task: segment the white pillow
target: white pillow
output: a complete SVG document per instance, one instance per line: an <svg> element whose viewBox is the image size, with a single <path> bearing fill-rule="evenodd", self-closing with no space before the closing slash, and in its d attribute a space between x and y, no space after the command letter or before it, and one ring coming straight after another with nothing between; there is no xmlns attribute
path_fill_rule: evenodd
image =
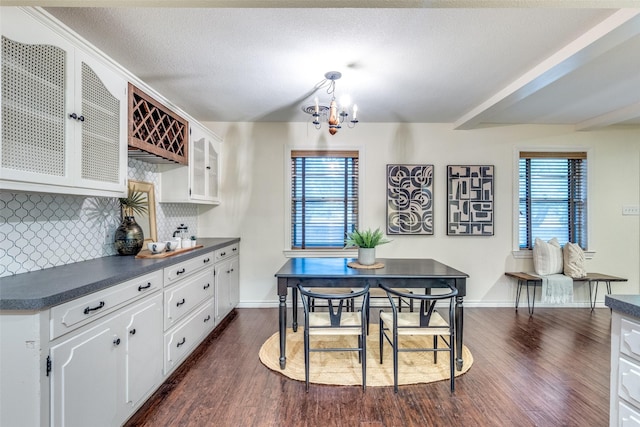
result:
<svg viewBox="0 0 640 427"><path fill-rule="evenodd" d="M533 250L533 260L535 273L539 275L562 274L563 272L563 256L562 249L557 239L555 237L547 242L545 242L538 238L535 239Z"/></svg>
<svg viewBox="0 0 640 427"><path fill-rule="evenodd" d="M578 244L567 242L563 248L564 274L573 278L581 278L587 275L585 267L585 254L581 247Z"/></svg>

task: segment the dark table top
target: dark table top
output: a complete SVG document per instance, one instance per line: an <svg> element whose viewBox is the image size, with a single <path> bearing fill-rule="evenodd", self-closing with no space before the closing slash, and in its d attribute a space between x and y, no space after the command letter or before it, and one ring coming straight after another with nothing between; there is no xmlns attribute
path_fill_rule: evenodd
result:
<svg viewBox="0 0 640 427"><path fill-rule="evenodd" d="M306 277L321 278L343 278L348 277L371 278L390 278L409 279L413 278L434 279L444 278L465 279L470 277L465 273L432 259L415 259L377 258L376 262L384 263L384 267L375 269L370 268L364 269L348 267L348 263L357 261L353 258L290 258L274 276L281 278L302 278Z"/></svg>

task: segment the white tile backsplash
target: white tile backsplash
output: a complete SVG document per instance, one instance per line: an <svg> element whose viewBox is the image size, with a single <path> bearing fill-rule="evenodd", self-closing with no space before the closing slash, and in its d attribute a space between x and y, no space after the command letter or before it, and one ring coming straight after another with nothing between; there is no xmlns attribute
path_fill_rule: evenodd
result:
<svg viewBox="0 0 640 427"><path fill-rule="evenodd" d="M120 222L120 210L117 198L91 197L50 194L10 193L1 192L0 200L0 277L12 275L117 254L113 244L113 235ZM160 189L160 178L157 165L129 158L128 178L153 183L155 188L158 240L169 240L173 232L180 224L185 224L189 230L189 235L197 235L197 206L177 203L161 204L157 202Z"/></svg>

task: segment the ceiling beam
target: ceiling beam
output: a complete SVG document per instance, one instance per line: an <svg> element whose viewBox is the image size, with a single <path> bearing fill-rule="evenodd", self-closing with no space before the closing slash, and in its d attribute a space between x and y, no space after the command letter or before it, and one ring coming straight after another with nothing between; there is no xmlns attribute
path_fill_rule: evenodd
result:
<svg viewBox="0 0 640 427"><path fill-rule="evenodd" d="M361 8L534 8L538 7L553 8L614 8L637 7L637 0L576 0L572 1L562 0L2 0L2 6L79 7L170 7L193 8L197 7L214 8Z"/></svg>
<svg viewBox="0 0 640 427"><path fill-rule="evenodd" d="M630 120L640 118L640 102L639 102L619 109L584 121L576 124L575 127L575 131L586 131L604 127L615 124L621 123Z"/></svg>
<svg viewBox="0 0 640 427"><path fill-rule="evenodd" d="M593 59L635 36L640 34L640 9L621 9L551 56L463 116L454 123L454 129L472 129L484 122L489 122L493 114L509 107L535 93L564 76L576 70Z"/></svg>

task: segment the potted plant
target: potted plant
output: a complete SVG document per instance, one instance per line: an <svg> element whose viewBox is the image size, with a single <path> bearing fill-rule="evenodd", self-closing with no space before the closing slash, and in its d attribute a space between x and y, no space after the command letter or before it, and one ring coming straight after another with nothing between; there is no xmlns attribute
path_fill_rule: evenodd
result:
<svg viewBox="0 0 640 427"><path fill-rule="evenodd" d="M350 233L347 233L347 237L345 241L345 247L358 247L358 263L362 265L371 265L375 264L375 247L382 244L388 243L391 241L384 237L384 235L379 228L373 231L370 228L365 230L355 230Z"/></svg>
<svg viewBox="0 0 640 427"><path fill-rule="evenodd" d="M120 226L116 229L114 242L116 249L120 255L134 255L138 253L144 244L144 235L142 229L136 222L134 217L134 213L143 214L147 213L147 197L145 193L130 189L126 198L119 198L119 203L121 208L122 222Z"/></svg>

